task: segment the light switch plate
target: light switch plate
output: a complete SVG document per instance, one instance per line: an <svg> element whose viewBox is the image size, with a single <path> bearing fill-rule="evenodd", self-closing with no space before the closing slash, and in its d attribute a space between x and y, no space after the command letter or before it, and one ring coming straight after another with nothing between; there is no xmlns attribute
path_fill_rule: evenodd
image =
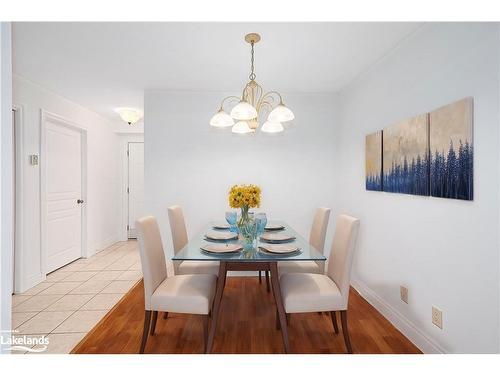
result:
<svg viewBox="0 0 500 375"><path fill-rule="evenodd" d="M408 304L408 288L404 287L405 286L400 286L400 297L402 301Z"/></svg>
<svg viewBox="0 0 500 375"><path fill-rule="evenodd" d="M38 157L38 155L34 154L29 156L30 164L33 166L37 166L39 162Z"/></svg>
<svg viewBox="0 0 500 375"><path fill-rule="evenodd" d="M443 329L442 311L436 307L434 306L432 306L432 323L441 329Z"/></svg>

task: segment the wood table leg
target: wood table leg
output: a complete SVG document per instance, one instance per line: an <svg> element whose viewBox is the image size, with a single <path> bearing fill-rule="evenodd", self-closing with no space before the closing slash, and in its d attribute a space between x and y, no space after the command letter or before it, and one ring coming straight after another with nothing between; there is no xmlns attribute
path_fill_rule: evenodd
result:
<svg viewBox="0 0 500 375"><path fill-rule="evenodd" d="M218 279L217 280L216 292L214 298L212 309L212 317L206 347L206 354L210 353L212 349L219 313L226 276L227 270L227 262L220 261L220 263Z"/></svg>
<svg viewBox="0 0 500 375"><path fill-rule="evenodd" d="M285 353L290 353L289 341L288 336L288 331L286 315L281 294L277 266L277 262L270 262L271 276L271 281L273 288L273 293L275 300L278 312L281 329L285 351Z"/></svg>

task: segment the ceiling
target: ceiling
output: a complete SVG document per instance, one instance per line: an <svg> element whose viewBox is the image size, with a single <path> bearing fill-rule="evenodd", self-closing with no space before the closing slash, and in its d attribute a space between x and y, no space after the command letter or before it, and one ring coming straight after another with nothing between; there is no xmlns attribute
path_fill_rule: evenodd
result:
<svg viewBox="0 0 500 375"><path fill-rule="evenodd" d="M267 90L276 89L282 92L333 92L338 91L390 51L422 24L416 23L13 23L13 64L15 73L104 116L116 123L120 121L114 107L132 107L143 108L143 90L156 89L194 91L234 91L238 94L248 79L250 51L243 38L247 32L259 32L263 39L255 46L255 66L258 82Z"/></svg>

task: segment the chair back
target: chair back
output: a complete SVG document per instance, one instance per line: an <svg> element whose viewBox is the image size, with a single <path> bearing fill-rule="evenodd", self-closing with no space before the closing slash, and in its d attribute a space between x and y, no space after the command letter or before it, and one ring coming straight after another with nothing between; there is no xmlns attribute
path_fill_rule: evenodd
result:
<svg viewBox="0 0 500 375"><path fill-rule="evenodd" d="M342 295L344 304L343 308L347 309L353 257L356 245L360 222L359 219L346 215L340 215L337 220L335 232L330 255L328 262L327 274L336 284Z"/></svg>
<svg viewBox="0 0 500 375"><path fill-rule="evenodd" d="M186 246L188 242L188 238L186 226L182 209L179 205L175 205L168 208L168 213L171 231L172 236L174 255L185 246Z"/></svg>
<svg viewBox="0 0 500 375"><path fill-rule="evenodd" d="M167 270L164 251L158 225L156 219L152 216L147 216L136 221L136 228L138 236L139 245L144 284L145 298L145 310L151 310L151 296L158 287L167 277Z"/></svg>
<svg viewBox="0 0 500 375"><path fill-rule="evenodd" d="M317 208L314 216L310 234L309 243L319 251L322 253L324 252L324 246L325 240L331 209L322 207Z"/></svg>

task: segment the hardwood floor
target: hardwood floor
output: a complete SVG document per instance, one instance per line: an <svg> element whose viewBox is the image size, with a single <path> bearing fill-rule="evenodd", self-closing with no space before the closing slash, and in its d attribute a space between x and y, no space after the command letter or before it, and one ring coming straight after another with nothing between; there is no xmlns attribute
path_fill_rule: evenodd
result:
<svg viewBox="0 0 500 375"><path fill-rule="evenodd" d="M257 277L228 277L225 289L212 353L283 353L283 344L280 331L275 328L275 306L272 295L266 292L265 286L259 283ZM144 314L143 286L141 281L121 301L73 350L72 353L138 353L142 334ZM381 353L420 353L420 351L355 291L351 288L349 304L349 330L354 353L376 354ZM155 335L148 338L145 353L203 353L203 321L202 316L178 314L169 314L167 319L158 319ZM341 328L339 333L335 335L330 314L292 314L289 329L291 353L346 353ZM340 314L337 314L340 323Z"/></svg>

